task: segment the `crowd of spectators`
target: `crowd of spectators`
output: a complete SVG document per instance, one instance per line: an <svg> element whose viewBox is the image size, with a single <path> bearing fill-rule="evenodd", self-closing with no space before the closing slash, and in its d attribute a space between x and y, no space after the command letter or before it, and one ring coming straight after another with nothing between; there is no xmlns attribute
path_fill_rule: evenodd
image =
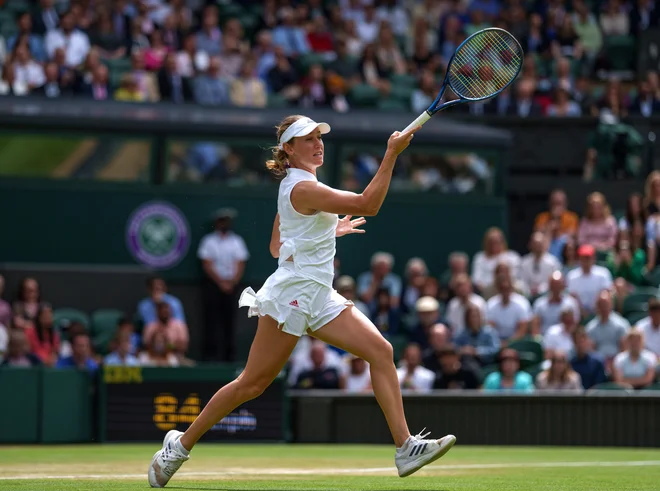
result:
<svg viewBox="0 0 660 491"><path fill-rule="evenodd" d="M275 0L230 2L167 0L52 0L26 1L6 0L0 39L0 94L18 96L35 94L50 98L77 96L88 99L139 102L191 102L214 106L263 107L270 104L310 107L329 107L342 113L357 105L421 112L435 98L449 58L463 39L480 29L491 26L507 28L520 40L526 54L523 73L513 88L491 102L457 106L456 111L522 116L575 116L605 111L617 118L634 113L648 116L660 109L660 87L657 73L641 74L637 83L622 79L634 69L635 43L642 31L659 26L658 9L650 0L589 2L583 0L538 2L479 0ZM607 78L604 86L595 79Z"/></svg>

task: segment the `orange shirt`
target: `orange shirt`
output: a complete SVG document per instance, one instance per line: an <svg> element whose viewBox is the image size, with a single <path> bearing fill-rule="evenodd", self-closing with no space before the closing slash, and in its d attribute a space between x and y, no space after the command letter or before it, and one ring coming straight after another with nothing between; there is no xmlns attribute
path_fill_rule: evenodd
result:
<svg viewBox="0 0 660 491"><path fill-rule="evenodd" d="M579 221L577 214L570 211L565 211L562 213L561 220L560 233L572 235L577 232ZM535 222L535 229L537 230L541 229L550 221L551 217L550 212L546 211L537 215Z"/></svg>

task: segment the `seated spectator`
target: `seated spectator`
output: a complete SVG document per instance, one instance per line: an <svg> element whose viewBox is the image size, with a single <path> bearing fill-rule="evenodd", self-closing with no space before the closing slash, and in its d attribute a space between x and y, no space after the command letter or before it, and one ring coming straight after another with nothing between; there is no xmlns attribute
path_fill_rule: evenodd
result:
<svg viewBox="0 0 660 491"><path fill-rule="evenodd" d="M380 288L384 288L388 289L393 301L393 306L398 307L402 289L402 283L400 277L392 272L392 268L394 263L394 258L391 254L384 252L377 252L371 258L371 267L370 271L359 274L357 281L357 290L359 298L369 306L373 308L375 305L375 297L376 293Z"/></svg>
<svg viewBox="0 0 660 491"><path fill-rule="evenodd" d="M158 88L154 74L149 72L145 68L145 51L134 51L131 56L131 64L132 68L130 72L129 72L135 81L141 100L152 102L157 102L160 97L158 92Z"/></svg>
<svg viewBox="0 0 660 491"><path fill-rule="evenodd" d="M584 327L578 326L574 332L575 355L571 360L571 365L574 371L580 375L582 383L584 389L588 389L598 384L606 382L605 366L602 360L598 354L592 352L592 343Z"/></svg>
<svg viewBox="0 0 660 491"><path fill-rule="evenodd" d="M429 347L424 350L422 354L423 356L422 365L433 372L439 371L441 367L439 359L439 354L451 344L451 331L447 326L441 323L436 323L428 329L428 337Z"/></svg>
<svg viewBox="0 0 660 491"><path fill-rule="evenodd" d="M368 317L372 314L367 305L356 297L356 285L354 279L347 275L345 275L338 278L335 283L335 288L339 294L354 304L356 308Z"/></svg>
<svg viewBox="0 0 660 491"><path fill-rule="evenodd" d="M15 73L15 64L8 62L2 68L2 73L0 79L0 96L24 96L29 93L29 89L26 83L16 80Z"/></svg>
<svg viewBox="0 0 660 491"><path fill-rule="evenodd" d="M424 70L419 79L419 85L413 92L411 96L411 107L414 112L420 113L426 110L437 96L438 88L435 79L434 74L428 70Z"/></svg>
<svg viewBox="0 0 660 491"><path fill-rule="evenodd" d="M570 308L573 312L576 321L581 318L580 308L577 300L565 291L565 286L564 275L559 271L555 271L550 277L548 283L549 287L549 291L537 299L533 305L532 333L535 335L544 335L549 327L559 323L561 313L564 308Z"/></svg>
<svg viewBox="0 0 660 491"><path fill-rule="evenodd" d="M566 242L562 250L561 257L562 266L561 273L565 276L571 271L580 267L577 242L573 238L569 238Z"/></svg>
<svg viewBox="0 0 660 491"><path fill-rule="evenodd" d="M164 42L162 31L157 29L151 33L150 42L150 47L144 51L145 65L146 70L153 71L157 71L162 68L165 60L171 50Z"/></svg>
<svg viewBox="0 0 660 491"><path fill-rule="evenodd" d="M534 79L528 78L524 78L515 84L515 96L514 100L509 100L508 103L502 103L498 100L495 101L496 106L502 104L503 108L498 108L497 113L519 116L524 118L529 117L539 117L543 115L543 108L535 99L534 95L536 91L536 83Z"/></svg>
<svg viewBox="0 0 660 491"><path fill-rule="evenodd" d="M187 325L183 321L174 318L169 304L165 300L156 304L157 312L157 320L150 323L144 328L143 337L143 344L148 345L152 343L152 339L156 332L162 332L165 336L167 341L170 346L178 346L183 349L184 354L187 350L189 341L189 333Z"/></svg>
<svg viewBox="0 0 660 491"><path fill-rule="evenodd" d="M488 300L486 310L486 317L487 323L493 327L497 332L502 341L520 339L526 336L528 332L529 323L532 317L531 307L528 300L521 295L513 291L512 280L508 274L498 274L495 280L498 294Z"/></svg>
<svg viewBox="0 0 660 491"><path fill-rule="evenodd" d="M65 64L67 67L74 68L82 64L90 49L90 43L87 34L76 28L75 23L75 19L73 13L69 10L63 14L60 20L58 29L48 31L45 37L45 47L49 59L53 59L58 48L63 48L65 52Z"/></svg>
<svg viewBox="0 0 660 491"><path fill-rule="evenodd" d="M554 390L569 391L579 393L583 392L583 385L579 374L572 369L565 352L555 351L551 359L551 364L549 368L538 374L536 381L536 388L540 390Z"/></svg>
<svg viewBox="0 0 660 491"><path fill-rule="evenodd" d="M114 93L114 100L124 102L145 102L145 100L139 89L136 81L132 74L126 73L121 76L119 87Z"/></svg>
<svg viewBox="0 0 660 491"><path fill-rule="evenodd" d="M477 361L481 366L492 364L501 346L500 339L497 332L494 328L484 323L485 317L479 307L471 302L465 305L464 320L466 328L454 337L454 343L461 356L471 358Z"/></svg>
<svg viewBox="0 0 660 491"><path fill-rule="evenodd" d="M576 0L573 4L574 12L572 19L575 31L583 48L585 57L589 68L592 67L603 46L603 37L597 21L595 17L590 11L589 7L584 0Z"/></svg>
<svg viewBox="0 0 660 491"><path fill-rule="evenodd" d="M575 351L574 340L574 333L578 326L573 307L566 304L562 306L560 316L560 322L548 328L543 337L542 342L546 359L552 359L555 352L568 353L571 357Z"/></svg>
<svg viewBox="0 0 660 491"><path fill-rule="evenodd" d="M657 358L655 354L648 350L644 349L644 334L636 329L632 329L628 332L626 341L628 349L618 354L614 359L612 370L613 378L615 382L629 385L636 389L640 389L652 384L656 374Z"/></svg>
<svg viewBox="0 0 660 491"><path fill-rule="evenodd" d="M435 378L434 372L422 366L422 352L419 344L411 343L405 348L401 365L397 370L398 379L402 390L409 391L413 391L422 393L431 392Z"/></svg>
<svg viewBox="0 0 660 491"><path fill-rule="evenodd" d="M4 276L0 275L0 323L6 326L10 326L12 319L12 310L10 305L7 301L2 298L5 290L5 280Z"/></svg>
<svg viewBox="0 0 660 491"><path fill-rule="evenodd" d="M377 305L371 312L370 318L374 324L379 330L385 338L390 339L398 334L401 320L400 310L392 305L392 299L388 289L382 288L377 291Z"/></svg>
<svg viewBox="0 0 660 491"><path fill-rule="evenodd" d="M339 389L344 387L345 382L340 375L339 371L334 367L325 365L325 359L327 347L322 343L315 343L311 346L310 357L312 365L310 369L302 371L298 376L294 389Z"/></svg>
<svg viewBox="0 0 660 491"><path fill-rule="evenodd" d="M40 359L34 354L30 352L29 342L25 332L14 328L10 333L7 350L4 359L0 365L0 367L9 367L16 368L20 367L25 368L40 366L42 363Z"/></svg>
<svg viewBox="0 0 660 491"><path fill-rule="evenodd" d="M324 74L322 64L313 64L309 69L307 76L304 77L301 83L302 91L301 97L298 101L298 105L305 108L322 107L329 105L329 95L326 90L326 84L324 80Z"/></svg>
<svg viewBox="0 0 660 491"><path fill-rule="evenodd" d="M551 117L579 117L581 114L581 109L578 103L570 99L570 89L566 84L562 84L555 89L553 103L548 106L547 111L547 115Z"/></svg>
<svg viewBox="0 0 660 491"><path fill-rule="evenodd" d="M630 31L629 18L625 9L622 5L621 0L608 0L605 5L604 9L600 15L600 26L603 32L606 37L615 36L627 36Z"/></svg>
<svg viewBox="0 0 660 491"><path fill-rule="evenodd" d="M30 91L42 86L45 83L46 79L42 65L34 60L26 43L20 43L15 46L13 62L15 76L17 82L26 84Z"/></svg>
<svg viewBox="0 0 660 491"><path fill-rule="evenodd" d="M183 47L176 55L177 67L177 71L181 76L189 78L194 76L199 72L207 69L211 58L215 57L198 48L195 34L189 34L184 38Z"/></svg>
<svg viewBox="0 0 660 491"><path fill-rule="evenodd" d="M409 325L413 325L416 321L415 314L415 305L417 300L421 297L421 293L428 276L428 269L423 259L414 257L410 259L406 264L405 273L406 284L403 288L400 304L402 314L407 317L406 321Z"/></svg>
<svg viewBox="0 0 660 491"><path fill-rule="evenodd" d="M644 225L646 222L647 214L643 202L643 196L639 193L633 193L628 197L625 215L620 218L617 224L619 232L623 234L628 238L629 238L633 222L641 221Z"/></svg>
<svg viewBox="0 0 660 491"><path fill-rule="evenodd" d="M381 24L379 33L376 42L376 56L382 69L391 74L402 74L406 73L406 64L400 49L396 41L392 28L389 24Z"/></svg>
<svg viewBox="0 0 660 491"><path fill-rule="evenodd" d="M494 274L496 266L501 263L505 263L509 265L512 273L512 278L518 278L519 274L520 256L516 252L509 250L502 231L498 228L492 226L484 235L483 251L479 252L474 256L472 264L472 282L480 292L494 284Z"/></svg>
<svg viewBox="0 0 660 491"><path fill-rule="evenodd" d="M220 77L220 59L214 56L210 61L208 71L197 76L193 81L193 91L195 102L202 105L213 106L229 104L230 102L228 89L226 81Z"/></svg>
<svg viewBox="0 0 660 491"><path fill-rule="evenodd" d="M478 308L481 318L486 318L486 302L480 295L473 293L471 280L467 274L459 274L453 278L452 289L456 295L449 301L445 316L452 330L454 337L462 333L466 325L466 308L469 304Z"/></svg>
<svg viewBox="0 0 660 491"><path fill-rule="evenodd" d="M273 41L276 46L281 46L284 50L286 56L296 57L300 55L309 53L311 51L305 31L302 27L296 24L295 13L290 7L284 7L279 10L279 16L281 24L273 29Z"/></svg>
<svg viewBox="0 0 660 491"><path fill-rule="evenodd" d="M455 347L451 346L439 352L439 359L441 368L440 371L435 373L435 380L433 384L433 389L438 389L442 390L451 389L478 389L481 385L480 374L470 366L464 366L460 360L460 356Z"/></svg>
<svg viewBox="0 0 660 491"><path fill-rule="evenodd" d="M113 25L111 14L105 10L99 13L95 23L90 31L91 37L89 40L93 47L99 50L100 58L107 59L117 59L126 56L127 52L126 38L116 31Z"/></svg>
<svg viewBox="0 0 660 491"><path fill-rule="evenodd" d="M275 47L275 64L268 72L266 78L267 84L271 92L282 96L289 102L297 101L300 97L302 93L302 88L300 85L300 77L293 65L284 53L283 48Z"/></svg>
<svg viewBox="0 0 660 491"><path fill-rule="evenodd" d="M369 367L368 363L364 360L354 355L348 355L350 367L346 379L344 390L349 393L368 393L372 392L371 379Z"/></svg>
<svg viewBox="0 0 660 491"><path fill-rule="evenodd" d="M27 324L24 330L30 346L30 352L38 357L42 363L49 366L53 366L57 363L60 344L60 335L55 331L53 323L53 311L49 304L42 304L37 314L34 324Z"/></svg>
<svg viewBox="0 0 660 491"><path fill-rule="evenodd" d="M158 86L162 101L174 102L178 104L191 101L193 100L193 93L190 79L182 76L178 73L176 63L176 58L175 54L171 53L164 58L163 66L158 73Z"/></svg>
<svg viewBox="0 0 660 491"><path fill-rule="evenodd" d="M410 333L410 340L418 344L422 349L426 349L429 345L429 332L432 326L438 323L441 319L439 302L434 298L430 296L422 296L416 303L416 311L418 322L412 329Z"/></svg>
<svg viewBox="0 0 660 491"><path fill-rule="evenodd" d="M146 345L146 350L141 352L138 356L138 361L141 366L154 367L175 367L179 366L179 362L177 356L173 353L168 345L167 338L163 331L156 331L150 339L150 344Z"/></svg>
<svg viewBox="0 0 660 491"><path fill-rule="evenodd" d="M630 325L628 321L620 315L612 310L612 293L604 289L599 295L596 306L596 317L586 324L586 331L593 343L594 349L605 361L607 366L612 360L623 348L623 343L626 332L630 329Z"/></svg>
<svg viewBox="0 0 660 491"><path fill-rule="evenodd" d="M612 288L612 277L610 272L605 268L595 264L595 250L593 246L589 245L584 245L579 247L578 252L580 267L572 270L566 275L567 291L579 301L583 318L595 313L596 301L601 292Z"/></svg>
<svg viewBox="0 0 660 491"><path fill-rule="evenodd" d="M578 35L576 34L572 18L571 16L565 15L557 31L555 38L551 44L551 49L554 59L560 58L578 60L582 59L584 52L584 48Z"/></svg>
<svg viewBox="0 0 660 491"><path fill-rule="evenodd" d="M253 60L246 60L240 70L239 76L232 81L230 87L230 98L233 105L239 107L265 107L267 102L266 89L264 82L254 75L255 66Z"/></svg>
<svg viewBox="0 0 660 491"><path fill-rule="evenodd" d="M92 98L94 100L111 100L113 89L109 82L109 73L108 68L104 65L101 64L92 69L91 78L90 83L83 83L81 87L80 91L83 96Z"/></svg>
<svg viewBox="0 0 660 491"><path fill-rule="evenodd" d="M51 99L58 98L64 96L69 96L73 95L73 87L69 85L65 87L61 87L60 82L60 77L59 68L57 64L53 62L46 63L46 65L44 73L45 77L43 85L32 90L30 95L37 96L42 96Z"/></svg>
<svg viewBox="0 0 660 491"><path fill-rule="evenodd" d="M35 60L42 63L46 60L46 52L44 47L43 40L41 36L33 32L32 25L33 27L32 19L29 12L24 12L19 14L17 22L18 32L7 39L6 49L10 52L13 52L16 45L19 40L24 40L27 44L30 52Z"/></svg>
<svg viewBox="0 0 660 491"><path fill-rule="evenodd" d="M507 348L502 350L499 356L499 370L488 375L484 381L483 390L487 392L503 392L526 393L534 391L534 385L532 377L529 373L520 371L519 353L511 348Z"/></svg>
<svg viewBox="0 0 660 491"><path fill-rule="evenodd" d="M297 383L299 375L303 372L308 371L313 369L313 364L311 358L312 347L320 343L325 349L323 368L333 368L339 373L340 377L345 378L347 374L348 367L341 353L335 348L304 334L299 340L290 357L289 364L289 371L287 379L288 384L292 387Z"/></svg>
<svg viewBox="0 0 660 491"><path fill-rule="evenodd" d="M35 324L35 321L41 307L40 300L40 290L37 280L33 278L27 277L22 280L18 290L17 299L13 304L13 327L22 329Z"/></svg>
<svg viewBox="0 0 660 491"><path fill-rule="evenodd" d="M4 359L6 354L9 342L9 330L4 324L0 323L0 364Z"/></svg>
<svg viewBox="0 0 660 491"><path fill-rule="evenodd" d="M611 273L613 278L621 278L633 285L641 285L644 279L647 263L646 253L643 248L639 247L633 250L628 239L621 235L615 246L614 250L609 253L607 259L607 267Z"/></svg>
<svg viewBox="0 0 660 491"><path fill-rule="evenodd" d="M587 199L587 206L579 227L578 234L578 243L581 245L589 244L599 251L609 251L614 247L617 233L617 227L616 222L603 195L597 191L589 195Z"/></svg>
<svg viewBox="0 0 660 491"><path fill-rule="evenodd" d="M660 113L660 100L652 93L649 82L645 80L641 80L639 83L637 96L632 103L630 109L631 115L643 116L644 117L649 117Z"/></svg>
<svg viewBox="0 0 660 491"><path fill-rule="evenodd" d="M373 43L376 41L381 23L380 19L376 16L376 11L373 5L363 4L362 15L358 16L356 23L356 31L360 40L364 43Z"/></svg>
<svg viewBox="0 0 660 491"><path fill-rule="evenodd" d="M105 366L140 366L137 357L131 353L132 349L132 342L130 333L125 331L119 331L112 343L116 346L105 358L103 362Z"/></svg>
<svg viewBox="0 0 660 491"><path fill-rule="evenodd" d="M120 319L118 323L117 330L117 335L125 333L129 336L131 343L129 352L133 355L137 355L141 345L141 335L137 332L133 323L130 319L125 317Z"/></svg>
<svg viewBox="0 0 660 491"><path fill-rule="evenodd" d="M535 230L547 233L553 221L559 223L559 230L562 235L572 235L576 233L578 229L579 220L577 214L567 209L568 201L565 192L560 189L556 189L550 194L549 203L549 210L541 213L535 218Z"/></svg>
<svg viewBox="0 0 660 491"><path fill-rule="evenodd" d="M466 253L459 251L453 251L448 258L448 269L444 271L440 277L440 295L438 298L444 301L450 300L455 294L452 288L456 277L462 274L469 274L469 257Z"/></svg>
<svg viewBox="0 0 660 491"><path fill-rule="evenodd" d="M200 19L202 19L200 31L196 35L196 45L199 50L206 52L210 56L216 56L220 55L222 48L222 33L219 27L218 8L216 5L207 5L204 9Z"/></svg>
<svg viewBox="0 0 660 491"><path fill-rule="evenodd" d="M146 284L148 296L139 302L137 309L139 317L145 325L155 322L158 318L157 313L157 304L161 302L167 303L170 307L171 314L173 319L179 320L185 323L186 319L181 301L174 296L168 293L167 285L164 279L158 276L154 276L147 279Z"/></svg>
<svg viewBox="0 0 660 491"><path fill-rule="evenodd" d="M87 330L83 324L77 321L69 322L64 321L57 326L62 334L59 351L59 359L71 356L73 352L72 345L71 343L74 337L79 334L87 334Z"/></svg>
<svg viewBox="0 0 660 491"><path fill-rule="evenodd" d="M521 274L521 280L526 284L527 288L532 296L536 296L545 293L549 289L548 279L555 271L559 270L561 266L558 260L551 254L547 252L547 240L543 233L539 232L532 233L529 245L530 253L526 255L522 258L520 270Z"/></svg>
<svg viewBox="0 0 660 491"><path fill-rule="evenodd" d="M645 343L644 348L653 353L660 359L660 299L653 297L648 300L648 316L641 320L635 325L635 329L643 334Z"/></svg>
<svg viewBox="0 0 660 491"><path fill-rule="evenodd" d="M652 171L646 179L645 186L644 205L648 220L654 223L658 220L658 215L660 215L660 171ZM647 222L647 234L649 238L655 238L659 235L655 233L649 233L648 230L649 225Z"/></svg>
<svg viewBox="0 0 660 491"><path fill-rule="evenodd" d="M86 370L92 373L96 372L99 367L97 363L92 356L92 349L89 335L81 333L71 339L72 351L72 356L60 359L57 364L57 368L73 368Z"/></svg>
<svg viewBox="0 0 660 491"><path fill-rule="evenodd" d="M329 29L328 23L326 19L323 15L316 15L311 21L308 29L307 38L311 51L323 54L332 60L334 53L334 43L333 34Z"/></svg>
<svg viewBox="0 0 660 491"><path fill-rule="evenodd" d="M384 95L388 95L391 87L387 79L390 75L383 66L382 67L376 53L376 47L372 44L367 44L362 52L362 56L359 62L359 72L362 79L362 83L366 84L380 91Z"/></svg>

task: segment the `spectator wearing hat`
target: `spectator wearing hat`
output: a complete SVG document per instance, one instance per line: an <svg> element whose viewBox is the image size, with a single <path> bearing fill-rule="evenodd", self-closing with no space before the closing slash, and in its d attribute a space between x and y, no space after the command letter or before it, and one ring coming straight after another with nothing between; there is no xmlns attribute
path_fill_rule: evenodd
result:
<svg viewBox="0 0 660 491"><path fill-rule="evenodd" d="M586 244L578 247L578 254L580 267L568 272L566 279L568 291L579 301L583 317L587 316L594 313L596 305L596 301L601 291L612 288L613 283L611 273L604 267L595 264L595 249L592 245Z"/></svg>
<svg viewBox="0 0 660 491"><path fill-rule="evenodd" d="M629 322L620 315L612 310L612 296L611 292L607 290L603 290L599 294L596 305L596 316L586 324L586 331L593 343L596 352L604 358L607 365L622 349L624 340L626 333L630 328Z"/></svg>
<svg viewBox="0 0 660 491"><path fill-rule="evenodd" d="M372 392L370 372L368 363L364 360L354 355L348 355L349 370L346 379L344 390L349 393L361 393Z"/></svg>
<svg viewBox="0 0 660 491"><path fill-rule="evenodd" d="M499 370L488 375L484 382L483 389L487 392L503 392L528 393L534 391L534 385L532 377L530 374L520 370L520 364L518 352L509 348L502 350L499 356Z"/></svg>
<svg viewBox="0 0 660 491"><path fill-rule="evenodd" d="M356 293L356 284L352 277L347 275L343 275L338 277L335 283L335 288L337 292L345 298L353 303L355 307L368 317L371 315L371 311L366 304L357 298Z"/></svg>
<svg viewBox="0 0 660 491"><path fill-rule="evenodd" d="M623 384L629 385L636 389L640 389L652 384L656 374L657 358L655 354L648 350L644 349L644 334L640 331L632 328L627 334L626 338L627 350L618 354L614 359L612 372L614 381Z"/></svg>
<svg viewBox="0 0 660 491"><path fill-rule="evenodd" d="M550 276L548 281L549 291L536 300L533 305L532 333L536 335L544 335L549 328L559 323L562 311L566 308L572 309L577 322L581 317L580 307L577 300L565 291L565 284L564 275L559 271L554 271Z"/></svg>
<svg viewBox="0 0 660 491"><path fill-rule="evenodd" d="M455 347L450 345L439 352L440 370L435 373L435 380L433 385L433 389L478 389L481 385L480 374L469 365L465 366L461 361L460 353Z"/></svg>
<svg viewBox="0 0 660 491"><path fill-rule="evenodd" d="M530 238L529 247L530 252L522 258L520 270L521 270L521 280L525 283L528 290L533 297L544 293L549 289L548 279L553 272L559 270L561 266L557 258L547 251L547 240L544 234L540 232L534 232Z"/></svg>
<svg viewBox="0 0 660 491"><path fill-rule="evenodd" d="M237 211L229 208L225 208L218 211L215 216L215 231L203 237L198 249L198 257L201 261L205 275L202 286L205 310L205 358L210 360L234 361L234 318L237 307L236 292L243 275L249 252L242 237L232 231L232 223Z"/></svg>
<svg viewBox="0 0 660 491"><path fill-rule="evenodd" d="M474 359L482 366L491 364L494 362L501 345L499 336L496 330L485 323L482 311L476 304L468 303L464 309L464 325L467 327L454 337L454 343L460 355Z"/></svg>
<svg viewBox="0 0 660 491"><path fill-rule="evenodd" d="M167 292L167 285L164 279L158 276L154 276L147 279L146 284L148 296L138 303L138 314L144 325L157 321L157 303L164 302L170 306L172 318L185 322L186 321L183 306L180 300Z"/></svg>
<svg viewBox="0 0 660 491"><path fill-rule="evenodd" d="M458 336L464 331L466 324L466 308L469 304L478 308L481 318L485 319L486 315L486 302L482 297L474 293L472 289L472 283L468 275L463 273L455 276L452 281L451 288L455 294L448 304L445 316L452 330L453 336Z"/></svg>
<svg viewBox="0 0 660 491"><path fill-rule="evenodd" d="M422 359L422 352L420 346L415 343L410 343L404 350L402 365L397 371L399 382L402 390L418 392L424 393L432 390L435 377L435 373L421 365Z"/></svg>
<svg viewBox="0 0 660 491"><path fill-rule="evenodd" d="M414 327L409 338L425 350L429 345L429 332L432 326L440 321L440 304L436 299L430 296L424 296L417 300L416 305L416 311L418 320L418 324Z"/></svg>
<svg viewBox="0 0 660 491"><path fill-rule="evenodd" d="M566 304L561 308L560 317L560 322L547 330L543 336L543 344L546 359L552 359L555 352L567 353L571 355L575 352L574 339L574 334L578 320L575 316L575 310L570 306Z"/></svg>
<svg viewBox="0 0 660 491"><path fill-rule="evenodd" d="M360 274L357 280L357 290L359 298L372 308L375 306L375 295L380 288L387 288L393 299L393 305L398 306L402 290L402 285L401 278L392 272L392 268L394 263L394 258L391 254L384 252L376 252L371 259L371 270Z"/></svg>
<svg viewBox="0 0 660 491"><path fill-rule="evenodd" d="M660 299L657 297L651 297L648 302L648 308L649 316L648 316L641 320L635 325L635 329L643 333L645 342L644 348L655 354L660 360Z"/></svg>
<svg viewBox="0 0 660 491"><path fill-rule="evenodd" d="M574 333L575 356L571 360L571 365L574 371L580 375L581 381L584 389L588 389L607 380L604 363L600 356L592 352L592 343L584 327L578 326Z"/></svg>
<svg viewBox="0 0 660 491"><path fill-rule="evenodd" d="M486 318L488 324L495 328L499 335L502 341L522 338L527 335L529 326L532 316L531 307L528 300L521 295L513 291L513 287L511 277L506 274L500 274L496 276L495 283L498 293L487 301Z"/></svg>

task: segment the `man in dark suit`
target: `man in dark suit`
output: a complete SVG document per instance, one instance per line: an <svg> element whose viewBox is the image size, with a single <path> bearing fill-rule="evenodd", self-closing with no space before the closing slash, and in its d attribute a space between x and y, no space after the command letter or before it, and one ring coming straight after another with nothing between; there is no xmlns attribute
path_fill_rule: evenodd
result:
<svg viewBox="0 0 660 491"><path fill-rule="evenodd" d="M535 85L535 81L531 79L523 79L518 82L515 88L516 93L515 97L511 102L507 110L506 114L522 117L535 117L542 116L543 112L541 107L538 103L534 101Z"/></svg>
<svg viewBox="0 0 660 491"><path fill-rule="evenodd" d="M53 0L39 0L40 7L39 11L32 17L32 32L39 35L44 35L47 31L57 29L59 22L59 16L53 6L54 2Z"/></svg>
<svg viewBox="0 0 660 491"><path fill-rule="evenodd" d="M639 82L638 93L630 108L630 113L634 115L640 115L647 117L660 113L660 102L651 91L650 84L645 79Z"/></svg>
<svg viewBox="0 0 660 491"><path fill-rule="evenodd" d="M113 92L109 84L109 76L108 69L104 64L100 64L94 68L92 72L92 79L90 83L83 83L80 87L80 95L97 100L112 100L112 94Z"/></svg>
<svg viewBox="0 0 660 491"><path fill-rule="evenodd" d="M637 3L630 12L629 17L630 33L636 37L640 35L645 30L659 26L660 11L657 9L652 0L638 0Z"/></svg>
<svg viewBox="0 0 660 491"><path fill-rule="evenodd" d="M189 80L181 76L177 71L175 55L169 53L164 62L163 67L158 74L158 84L161 97L161 101L168 101L176 103L181 103L188 102L193 100L193 95Z"/></svg>
<svg viewBox="0 0 660 491"><path fill-rule="evenodd" d="M114 33L122 39L126 48L126 52L129 54L132 46L132 39L131 18L125 13L126 5L126 0L114 0L112 14L111 12L111 17Z"/></svg>
<svg viewBox="0 0 660 491"><path fill-rule="evenodd" d="M35 88L30 92L30 95L45 97L51 99L65 97L69 97L73 95L73 91L70 85L63 87L60 83L60 77L59 66L54 62L50 62L46 64L44 71L46 77L46 81L43 86Z"/></svg>

